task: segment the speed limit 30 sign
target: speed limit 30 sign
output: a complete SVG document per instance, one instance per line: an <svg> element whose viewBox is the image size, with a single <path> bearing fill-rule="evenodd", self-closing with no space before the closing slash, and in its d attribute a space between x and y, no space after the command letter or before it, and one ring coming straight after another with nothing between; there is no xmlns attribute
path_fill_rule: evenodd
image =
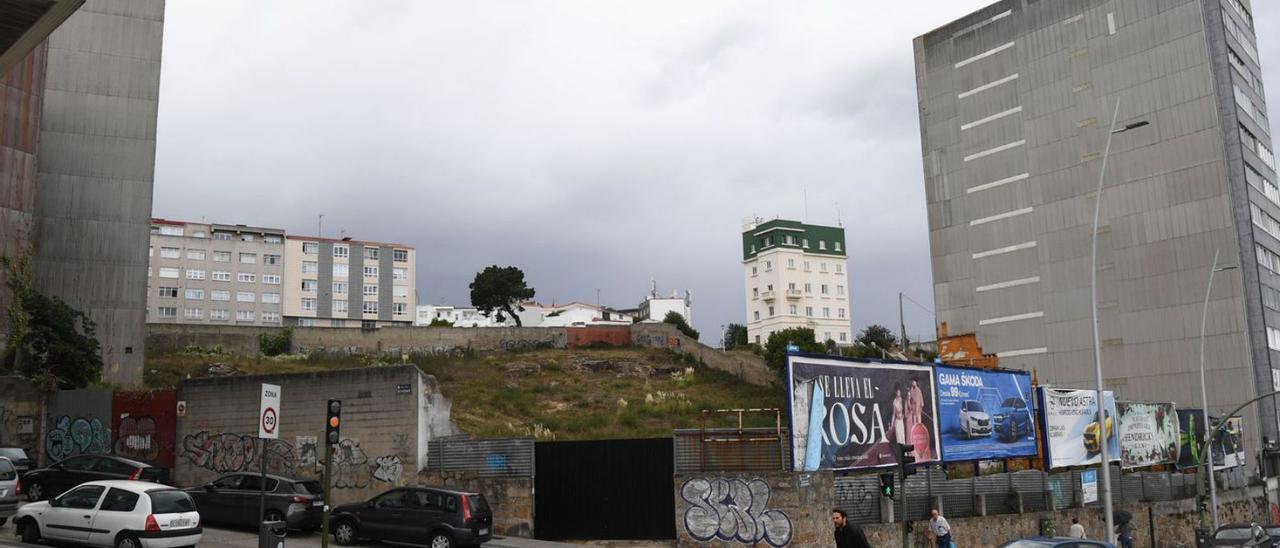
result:
<svg viewBox="0 0 1280 548"><path fill-rule="evenodd" d="M281 388L277 385L262 384L260 404L259 438L278 439Z"/></svg>

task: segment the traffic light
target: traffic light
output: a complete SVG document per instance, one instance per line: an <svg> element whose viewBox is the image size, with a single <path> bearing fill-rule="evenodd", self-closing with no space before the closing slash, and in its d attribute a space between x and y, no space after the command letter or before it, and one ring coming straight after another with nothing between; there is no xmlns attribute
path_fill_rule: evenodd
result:
<svg viewBox="0 0 1280 548"><path fill-rule="evenodd" d="M895 455L899 464L903 469L903 476L914 475L916 472L914 465L916 461L914 453L915 449L913 444L903 444L893 443Z"/></svg>
<svg viewBox="0 0 1280 548"><path fill-rule="evenodd" d="M880 481L880 488L882 496L890 498L894 498L894 473L883 473L879 475Z"/></svg>
<svg viewBox="0 0 1280 548"><path fill-rule="evenodd" d="M336 445L340 440L340 422L341 408L342 404L340 400L331 400L328 400L327 410L326 431L326 440L329 445Z"/></svg>

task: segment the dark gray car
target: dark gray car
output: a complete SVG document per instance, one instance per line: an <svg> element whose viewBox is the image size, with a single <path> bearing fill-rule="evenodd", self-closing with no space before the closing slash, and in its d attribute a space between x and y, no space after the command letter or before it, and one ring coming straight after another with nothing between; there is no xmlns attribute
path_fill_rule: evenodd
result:
<svg viewBox="0 0 1280 548"><path fill-rule="evenodd" d="M23 475L30 470L33 463L24 449L15 447L0 447L0 457L4 457L8 458L16 469L19 476Z"/></svg>
<svg viewBox="0 0 1280 548"><path fill-rule="evenodd" d="M363 538L367 539L428 546L432 548L454 548L460 546L478 546L492 538L493 513L483 494L437 487L405 487L386 491L365 502L337 506L331 512L331 531L338 544L348 546Z"/></svg>
<svg viewBox="0 0 1280 548"><path fill-rule="evenodd" d="M259 517L261 479L259 474L243 473L233 473L221 477L203 486L184 489L195 501L202 518L208 522L257 528L261 520L286 522L288 529L308 531L320 529L324 506L322 485L318 481L271 475L266 475L266 511Z"/></svg>

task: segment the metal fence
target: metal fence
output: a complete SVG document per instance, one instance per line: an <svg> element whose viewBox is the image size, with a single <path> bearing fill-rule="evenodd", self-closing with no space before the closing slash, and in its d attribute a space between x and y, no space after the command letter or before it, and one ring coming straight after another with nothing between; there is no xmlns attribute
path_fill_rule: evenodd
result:
<svg viewBox="0 0 1280 548"><path fill-rule="evenodd" d="M427 470L431 472L465 472L472 473L479 477L533 477L535 469L535 443L533 439L441 439L428 442Z"/></svg>
<svg viewBox="0 0 1280 548"><path fill-rule="evenodd" d="M706 471L783 471L791 469L791 453L787 429L763 428L707 428L678 430L674 431L674 461L676 474Z"/></svg>

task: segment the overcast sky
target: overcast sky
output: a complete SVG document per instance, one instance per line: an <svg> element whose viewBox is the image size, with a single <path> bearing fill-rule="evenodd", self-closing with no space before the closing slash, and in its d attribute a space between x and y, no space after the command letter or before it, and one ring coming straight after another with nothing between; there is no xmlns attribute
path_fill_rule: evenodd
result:
<svg viewBox="0 0 1280 548"><path fill-rule="evenodd" d="M847 232L854 329L873 323L897 326L899 290L930 309L933 305L911 39L991 2L987 0L915 0L868 5L864 2L511 2L179 0L167 2L154 205L155 216L286 228L291 233L314 234L324 213L323 236L405 243L416 247L419 303L469 304L469 280L487 264L520 266L542 302L595 301L627 309L639 304L655 276L661 291L692 289L694 323L713 344L722 324L746 321L740 241L742 219L753 216L794 218L820 224L843 222ZM1276 59L1280 20L1272 6L1254 2L1263 60ZM907 303L908 335L933 338L930 313ZM1280 68L1268 63L1270 90L1280 89Z"/></svg>

